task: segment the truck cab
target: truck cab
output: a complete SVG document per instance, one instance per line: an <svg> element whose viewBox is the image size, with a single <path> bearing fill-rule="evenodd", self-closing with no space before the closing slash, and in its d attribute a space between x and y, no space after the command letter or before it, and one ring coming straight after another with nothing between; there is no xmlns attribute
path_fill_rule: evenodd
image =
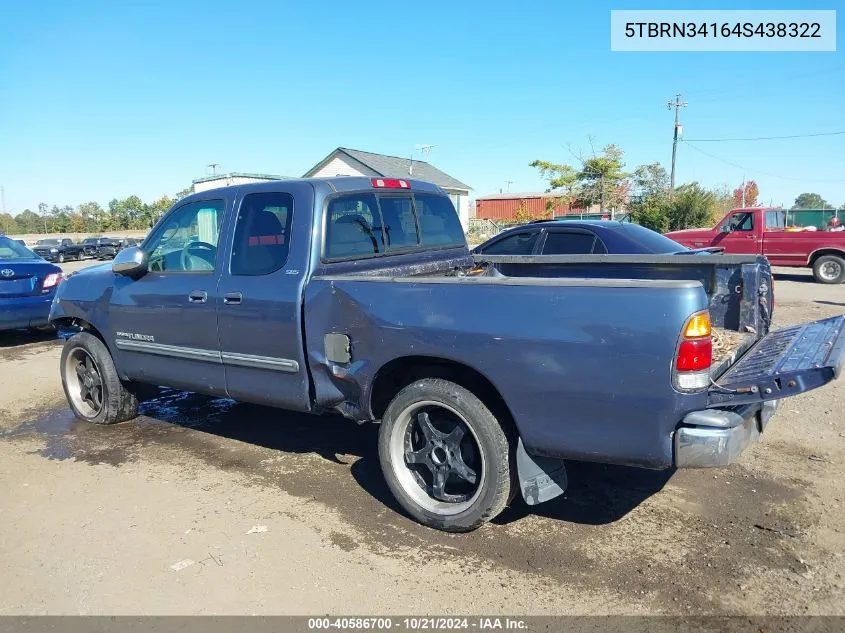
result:
<svg viewBox="0 0 845 633"><path fill-rule="evenodd" d="M818 230L807 230L803 227L789 227L787 221L788 212L782 209L764 208L744 208L730 211L713 228L681 230L667 233L666 236L690 248L713 247L723 248L725 253L764 255L774 266L799 267L811 267L817 282L829 284L845 283L845 232Z"/></svg>

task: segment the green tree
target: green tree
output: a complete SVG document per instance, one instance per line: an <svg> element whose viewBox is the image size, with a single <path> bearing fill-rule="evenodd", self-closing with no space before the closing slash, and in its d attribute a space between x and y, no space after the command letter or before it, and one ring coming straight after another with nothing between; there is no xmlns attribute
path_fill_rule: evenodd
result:
<svg viewBox="0 0 845 633"><path fill-rule="evenodd" d="M38 228L40 233L42 228L45 235L50 229L50 225L48 219L50 212L47 204L42 202L38 206L38 214L43 218L41 222L42 226Z"/></svg>
<svg viewBox="0 0 845 633"><path fill-rule="evenodd" d="M669 175L664 167L658 161L650 164L638 166L631 175L632 189L633 196L641 198L664 199L668 199L670 182Z"/></svg>
<svg viewBox="0 0 845 633"><path fill-rule="evenodd" d="M11 214L7 213L0 213L0 234L14 234L18 232L18 228L17 223L15 219Z"/></svg>
<svg viewBox="0 0 845 633"><path fill-rule="evenodd" d="M631 175L624 172L623 150L612 144L604 147L601 154L585 159L577 176L579 186L577 202L580 207L587 209L597 204L604 210L610 209L615 210L621 208L625 203L628 190L627 185L627 178Z"/></svg>
<svg viewBox="0 0 845 633"><path fill-rule="evenodd" d="M83 231L89 233L99 233L104 230L103 224L105 219L105 213L101 206L96 202L87 202L79 205L77 211L82 218L84 223L84 227Z"/></svg>
<svg viewBox="0 0 845 633"><path fill-rule="evenodd" d="M145 226L140 228L151 228L161 217L164 213L171 208L176 201L165 195L151 204L147 205L146 211L147 215L147 222Z"/></svg>
<svg viewBox="0 0 845 633"><path fill-rule="evenodd" d="M638 166L631 175L632 193L628 207L633 221L641 225L661 233L667 231L669 226L669 176L664 167L656 162L651 164Z"/></svg>
<svg viewBox="0 0 845 633"><path fill-rule="evenodd" d="M29 209L25 209L24 211L18 214L15 218L20 233L39 233L43 232L44 226L44 220L37 214Z"/></svg>
<svg viewBox="0 0 845 633"><path fill-rule="evenodd" d="M715 208L715 197L714 192L704 189L697 181L677 187L668 206L667 214L669 230L677 230L702 227L712 225Z"/></svg>
<svg viewBox="0 0 845 633"><path fill-rule="evenodd" d="M796 198L792 209L832 209L835 208L822 198L822 196L816 193L802 193Z"/></svg>

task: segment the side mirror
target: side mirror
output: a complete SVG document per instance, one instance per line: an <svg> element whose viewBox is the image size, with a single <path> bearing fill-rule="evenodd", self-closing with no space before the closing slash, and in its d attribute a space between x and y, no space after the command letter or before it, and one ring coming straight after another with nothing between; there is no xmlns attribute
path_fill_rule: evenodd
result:
<svg viewBox="0 0 845 633"><path fill-rule="evenodd" d="M139 247L127 247L117 253L114 258L112 264L112 269L114 273L131 277L139 277L147 272L148 260L148 254Z"/></svg>
<svg viewBox="0 0 845 633"><path fill-rule="evenodd" d="M731 232L730 226L729 223L725 223L720 226L719 231L722 233L727 233Z"/></svg>

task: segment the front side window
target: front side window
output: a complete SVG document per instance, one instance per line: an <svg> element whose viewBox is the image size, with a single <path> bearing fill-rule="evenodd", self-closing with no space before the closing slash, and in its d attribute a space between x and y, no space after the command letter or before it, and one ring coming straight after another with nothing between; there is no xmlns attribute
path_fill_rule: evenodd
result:
<svg viewBox="0 0 845 633"><path fill-rule="evenodd" d="M753 231L753 214L749 212L743 212L739 213L731 214L730 225L730 231Z"/></svg>
<svg viewBox="0 0 845 633"><path fill-rule="evenodd" d="M480 251L482 254L495 255L531 255L540 231L532 231L530 232L520 232L503 238L486 247Z"/></svg>
<svg viewBox="0 0 845 633"><path fill-rule="evenodd" d="M155 272L209 272L215 269L217 257L219 233L223 218L224 200L208 200L189 203L173 212L147 246L149 253L149 270Z"/></svg>
<svg viewBox="0 0 845 633"><path fill-rule="evenodd" d="M246 195L241 203L235 230L230 271L232 275L265 275L279 270L287 261L293 208L293 196L287 193L269 192Z"/></svg>

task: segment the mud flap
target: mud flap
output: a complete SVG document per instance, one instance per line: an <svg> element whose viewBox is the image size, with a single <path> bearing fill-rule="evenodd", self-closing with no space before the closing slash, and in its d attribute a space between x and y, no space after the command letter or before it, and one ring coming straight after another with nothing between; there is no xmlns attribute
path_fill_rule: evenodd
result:
<svg viewBox="0 0 845 633"><path fill-rule="evenodd" d="M562 494L567 486L567 479L564 460L528 455L521 439L519 439L516 454L517 469L522 495L528 505L536 505L552 499Z"/></svg>
<svg viewBox="0 0 845 633"><path fill-rule="evenodd" d="M824 385L838 377L845 362L845 315L825 319L772 332L758 341L714 383L708 394L708 405L713 407L771 401L799 394Z"/></svg>

